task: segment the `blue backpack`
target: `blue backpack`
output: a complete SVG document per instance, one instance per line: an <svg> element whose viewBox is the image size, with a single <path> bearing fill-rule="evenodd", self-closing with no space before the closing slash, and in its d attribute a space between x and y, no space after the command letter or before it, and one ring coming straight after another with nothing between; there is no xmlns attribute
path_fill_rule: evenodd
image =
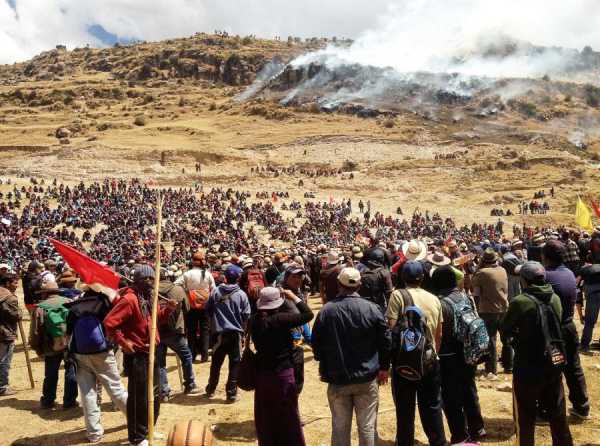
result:
<svg viewBox="0 0 600 446"><path fill-rule="evenodd" d="M448 297L442 300L449 305L453 312L454 325L453 332L456 340L463 345L464 361L469 365L478 365L484 360L488 353L489 341L488 333L484 322L478 315L470 299L463 293L464 298L457 302Z"/></svg>
<svg viewBox="0 0 600 446"><path fill-rule="evenodd" d="M403 313L393 330L393 335L394 369L399 376L407 380L416 382L422 380L428 373L432 371L437 361L437 356L431 340L427 336L427 331L426 318L421 309L414 305L412 297L408 291L400 289L404 305Z"/></svg>
<svg viewBox="0 0 600 446"><path fill-rule="evenodd" d="M82 354L91 354L103 352L108 350L109 346L104 333L102 322L94 315L86 315L79 318L75 323L73 334L74 334L76 352Z"/></svg>

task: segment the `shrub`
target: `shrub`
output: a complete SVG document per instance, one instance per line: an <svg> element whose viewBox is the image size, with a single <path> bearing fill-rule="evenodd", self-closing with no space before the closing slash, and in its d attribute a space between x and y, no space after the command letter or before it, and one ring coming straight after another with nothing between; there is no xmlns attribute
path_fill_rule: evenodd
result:
<svg viewBox="0 0 600 446"><path fill-rule="evenodd" d="M591 107L598 107L600 104L600 88L590 84L586 84L584 88L584 98L587 105Z"/></svg>
<svg viewBox="0 0 600 446"><path fill-rule="evenodd" d="M358 166L358 163L355 161L350 160L346 159L343 164L342 166L342 170L345 172L348 172L357 170Z"/></svg>
<svg viewBox="0 0 600 446"><path fill-rule="evenodd" d="M383 126L384 127L388 129L392 128L395 126L395 122L392 118L388 118L384 120L382 124Z"/></svg>

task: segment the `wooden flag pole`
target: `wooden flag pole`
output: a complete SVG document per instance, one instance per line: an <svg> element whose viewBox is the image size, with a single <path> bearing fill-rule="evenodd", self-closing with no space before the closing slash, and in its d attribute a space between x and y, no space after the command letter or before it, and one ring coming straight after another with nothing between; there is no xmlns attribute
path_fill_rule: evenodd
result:
<svg viewBox="0 0 600 446"><path fill-rule="evenodd" d="M31 388L31 389L35 389L35 385L32 370L31 361L30 359L28 345L27 346L28 341L25 336L25 332L23 326L22 320L20 318L18 321L18 326L24 350L28 372Z"/></svg>
<svg viewBox="0 0 600 446"><path fill-rule="evenodd" d="M162 207L163 203L160 189L157 192L157 216L156 239L155 268L155 274L154 287L152 299L152 311L149 344L148 386L147 390L148 400L148 444L152 446L154 442L154 382L155 344L157 325L159 288L161 259L161 244L162 222Z"/></svg>

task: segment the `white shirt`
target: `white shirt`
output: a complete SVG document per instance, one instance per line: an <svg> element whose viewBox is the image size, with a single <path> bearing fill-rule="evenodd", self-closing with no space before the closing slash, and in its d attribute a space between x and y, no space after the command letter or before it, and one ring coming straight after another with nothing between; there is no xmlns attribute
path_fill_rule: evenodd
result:
<svg viewBox="0 0 600 446"><path fill-rule="evenodd" d="M184 273L174 283L183 287L186 291L206 289L211 290L215 287L215 282L211 273L208 269L194 268Z"/></svg>

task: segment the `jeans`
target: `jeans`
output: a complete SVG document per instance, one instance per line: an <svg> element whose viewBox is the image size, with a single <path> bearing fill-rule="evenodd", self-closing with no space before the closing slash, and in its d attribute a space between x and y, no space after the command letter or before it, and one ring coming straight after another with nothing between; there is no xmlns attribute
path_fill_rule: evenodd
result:
<svg viewBox="0 0 600 446"><path fill-rule="evenodd" d="M396 409L397 432L396 437L396 446L414 446L415 409L415 399L418 400L418 405L422 426L431 446L447 446L443 422L441 390L441 378L439 365L419 382L409 381L400 377L393 371L392 376L392 389L394 402Z"/></svg>
<svg viewBox="0 0 600 446"><path fill-rule="evenodd" d="M359 384L337 385L329 384L327 392L328 399L332 417L332 431L331 446L351 446L351 427L354 410L356 414L359 437L359 446L375 446L377 442L376 424L379 399L378 383L374 380L369 382Z"/></svg>
<svg viewBox="0 0 600 446"><path fill-rule="evenodd" d="M208 360L208 355L210 336L210 323L209 318L205 310L197 310L193 309L187 313L185 323L187 331L188 343L192 356L192 360L195 360L198 355L200 355L202 360L204 361Z"/></svg>
<svg viewBox="0 0 600 446"><path fill-rule="evenodd" d="M556 373L552 375L542 374L534 380L519 378L519 374L513 375L513 410L516 428L516 446L535 446L535 427L538 404L548 415L550 426L553 446L574 446L567 421L565 400L561 373Z"/></svg>
<svg viewBox="0 0 600 446"><path fill-rule="evenodd" d="M588 414L590 410L590 406L587 389L586 381L583 369L580 361L579 352L579 337L574 322L572 321L563 324L562 332L565 344L565 349L567 364L563 371L569 392L569 399L574 407L579 413Z"/></svg>
<svg viewBox="0 0 600 446"><path fill-rule="evenodd" d="M0 344L0 394L7 390L9 383L9 373L15 344L14 341L2 341Z"/></svg>
<svg viewBox="0 0 600 446"><path fill-rule="evenodd" d="M41 401L42 405L48 407L53 405L56 399L56 395L59 373L61 362L65 361L64 368L65 366L63 405L68 407L75 405L78 394L77 382L76 378L75 367L71 361L66 361L64 356L61 352L61 354L44 357L45 372Z"/></svg>
<svg viewBox="0 0 600 446"><path fill-rule="evenodd" d="M123 414L126 414L127 397L127 393L122 385L114 353L111 349L109 352L87 355L75 354L75 358L77 363L77 381L82 398L82 402L84 417L88 439L92 440L101 437L104 432L100 420L100 409L98 405L97 381L103 386L113 402Z"/></svg>
<svg viewBox="0 0 600 446"><path fill-rule="evenodd" d="M226 386L226 391L228 399L237 395L237 375L241 358L241 333L233 331L219 333L217 342L214 346L210 371L210 375L208 384L206 388L207 393L214 393L219 381L220 371L226 355L229 359L229 369L228 380Z"/></svg>
<svg viewBox="0 0 600 446"><path fill-rule="evenodd" d="M585 308L585 313L584 326L581 339L581 350L589 350L592 339L594 327L595 327L600 311L600 293L598 292L590 295L586 295Z"/></svg>
<svg viewBox="0 0 600 446"><path fill-rule="evenodd" d="M476 366L467 365L462 358L456 355L440 357L442 388L442 396L445 414L451 434L451 444L457 444L476 436L480 430L484 428L484 423L481 413L475 377Z"/></svg>
<svg viewBox="0 0 600 446"><path fill-rule="evenodd" d="M160 382L160 394L167 397L171 392L168 381L166 365L167 347L174 351L181 361L184 379L184 386L186 390L195 387L195 378L192 361L192 354L184 335L173 335L175 336L161 337L161 342L156 351L156 355L159 366Z"/></svg>
<svg viewBox="0 0 600 446"><path fill-rule="evenodd" d="M479 315L484 321L490 340L489 347L489 354L485 364L485 369L486 373L490 373L497 374L497 337L504 314L502 313L483 313ZM501 336L502 348L501 359L504 371L512 371L514 353L511 344Z"/></svg>
<svg viewBox="0 0 600 446"><path fill-rule="evenodd" d="M131 444L138 444L147 439L148 431L148 391L147 393L149 357L147 353L136 353L134 354L125 354L125 367L127 371L128 381L127 417L128 439ZM160 399L158 393L158 366L155 362L154 373L154 419L155 425L158 418L160 410Z"/></svg>

